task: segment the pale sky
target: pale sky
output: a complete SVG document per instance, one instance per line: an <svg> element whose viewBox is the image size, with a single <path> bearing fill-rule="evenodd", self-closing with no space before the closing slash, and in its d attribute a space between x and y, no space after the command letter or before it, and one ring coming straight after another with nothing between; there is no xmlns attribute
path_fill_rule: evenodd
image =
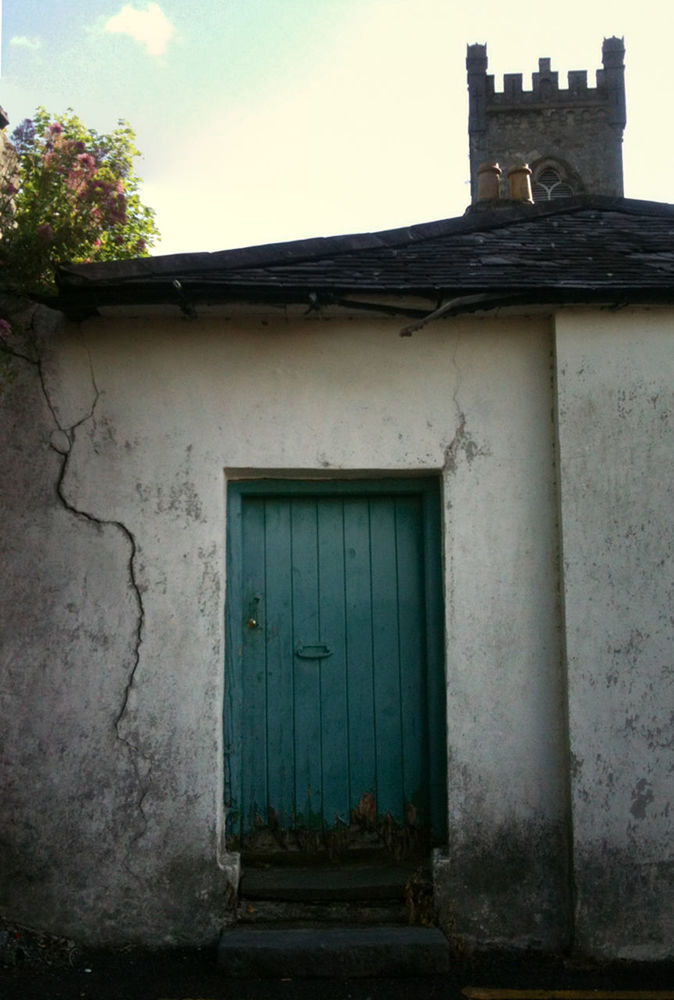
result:
<svg viewBox="0 0 674 1000"><path fill-rule="evenodd" d="M522 72L527 90L540 57L550 57L564 87L568 70L585 69L593 86L604 36L625 37L628 122L624 142L625 195L634 198L674 202L674 69L671 56L673 17L671 5L651 0L569 0L556 4L523 4L497 0L155 0L3 0L1 101L13 128L42 104L56 116L70 106L91 127L107 132L123 117L133 125L143 157L136 169L144 179L141 199L155 209L162 238L153 253L214 250L305 237L393 228L463 214L469 199L465 56L467 43L488 43L489 68L501 90L503 72Z"/></svg>

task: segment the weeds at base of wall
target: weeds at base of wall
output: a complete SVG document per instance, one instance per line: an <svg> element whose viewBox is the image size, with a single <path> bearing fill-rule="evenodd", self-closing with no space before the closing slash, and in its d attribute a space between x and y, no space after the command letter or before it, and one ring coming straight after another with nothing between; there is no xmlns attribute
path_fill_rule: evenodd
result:
<svg viewBox="0 0 674 1000"><path fill-rule="evenodd" d="M39 931L8 920L0 916L0 966L13 967L21 966L74 967L79 957L78 947L73 940Z"/></svg>

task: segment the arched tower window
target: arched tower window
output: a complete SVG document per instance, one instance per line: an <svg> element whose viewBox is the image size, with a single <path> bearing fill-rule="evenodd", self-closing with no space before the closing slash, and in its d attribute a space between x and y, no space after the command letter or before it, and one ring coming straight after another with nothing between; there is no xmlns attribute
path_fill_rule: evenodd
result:
<svg viewBox="0 0 674 1000"><path fill-rule="evenodd" d="M534 173L532 189L535 202L548 201L571 196L577 193L575 189L565 176L561 169L547 164Z"/></svg>

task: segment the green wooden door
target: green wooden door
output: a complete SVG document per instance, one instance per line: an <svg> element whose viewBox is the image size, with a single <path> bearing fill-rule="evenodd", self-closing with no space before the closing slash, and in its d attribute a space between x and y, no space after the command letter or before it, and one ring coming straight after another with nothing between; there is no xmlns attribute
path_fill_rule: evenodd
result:
<svg viewBox="0 0 674 1000"><path fill-rule="evenodd" d="M228 835L248 850L327 850L334 854L361 847L417 847L444 836L446 807L442 627L439 572L438 492L435 481L406 480L398 483L232 483L228 493L228 669L225 725Z"/></svg>

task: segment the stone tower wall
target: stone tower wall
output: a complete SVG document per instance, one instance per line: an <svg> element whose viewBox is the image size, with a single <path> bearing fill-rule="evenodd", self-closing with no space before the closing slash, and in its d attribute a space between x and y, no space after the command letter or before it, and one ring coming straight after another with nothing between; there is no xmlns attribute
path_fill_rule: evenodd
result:
<svg viewBox="0 0 674 1000"><path fill-rule="evenodd" d="M513 165L526 162L534 169L549 159L561 165L576 191L617 196L623 196L622 137L626 120L624 78L624 45L622 39L610 38L603 42L603 68L596 72L596 87L588 87L586 71L569 71L567 89L559 88L558 73L551 71L550 59L539 59L539 72L532 74L532 90L523 90L522 74L504 74L504 91L496 93L493 75L487 75L487 45L468 45L467 65L469 94L469 131L472 199L476 197L478 168L482 162L497 161L505 172Z"/></svg>

